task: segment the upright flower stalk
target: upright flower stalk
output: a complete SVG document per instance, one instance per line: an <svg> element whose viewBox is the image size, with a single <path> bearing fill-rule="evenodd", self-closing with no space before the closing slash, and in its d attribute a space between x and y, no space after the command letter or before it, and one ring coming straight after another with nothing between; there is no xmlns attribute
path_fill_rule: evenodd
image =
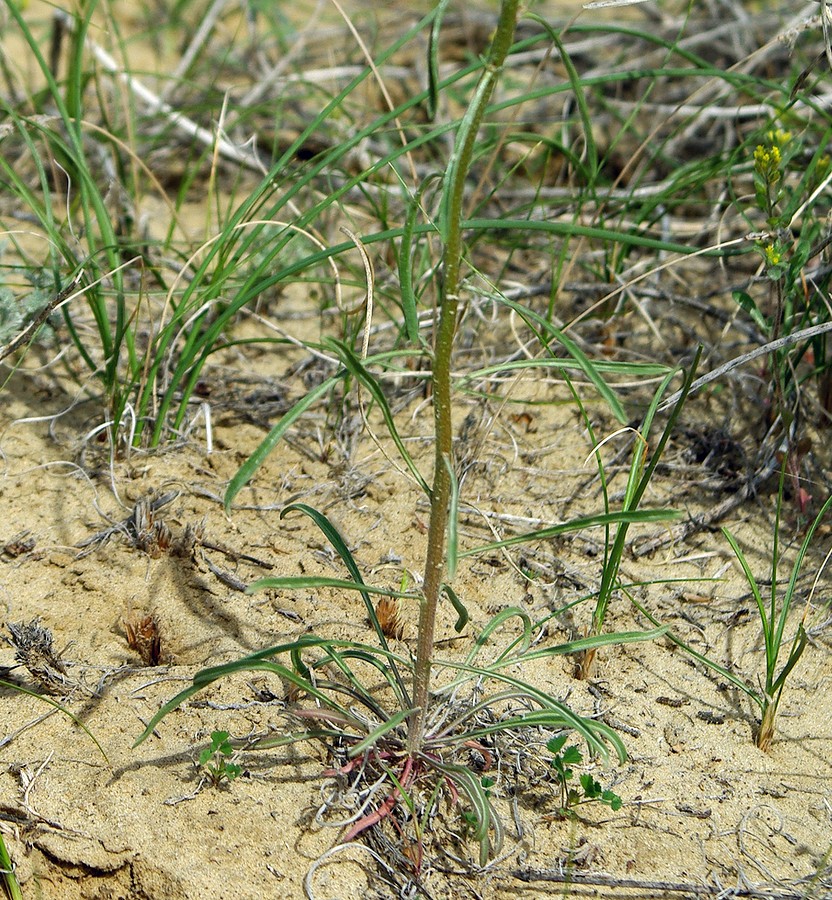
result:
<svg viewBox="0 0 832 900"><path fill-rule="evenodd" d="M417 655L415 663L413 693L414 712L409 723L408 748L411 754L417 753L423 745L428 709L436 614L446 566L446 550L453 467L453 428L451 402L451 360L457 325L463 249L463 205L466 177L470 168L482 119L514 37L519 0L504 0L485 66L474 97L458 128L452 157L443 182L443 200L440 228L444 243L438 322L434 344L432 375L435 439L435 458L423 593L420 605Z"/></svg>

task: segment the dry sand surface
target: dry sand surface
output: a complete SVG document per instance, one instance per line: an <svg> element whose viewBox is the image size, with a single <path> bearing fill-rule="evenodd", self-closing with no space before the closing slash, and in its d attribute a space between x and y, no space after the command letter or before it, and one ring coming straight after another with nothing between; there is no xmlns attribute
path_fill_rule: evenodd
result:
<svg viewBox="0 0 832 900"><path fill-rule="evenodd" d="M280 507L298 497L329 512L373 583L396 585L404 569L419 570L426 514L418 494L366 437L352 440L348 454L332 443L325 463L312 425L276 451L228 519L219 501L224 485L263 432L230 412L216 416L213 453L198 441L153 456L139 453L111 465L79 442L96 410L81 404L53 422L24 420L60 412L69 402L48 377L35 373L18 376L4 392L1 475L4 620L24 624L39 616L67 668L62 700L88 726L108 757L77 727L33 698L4 689L0 710L2 826L28 898L106 898L301 897L303 878L320 855L338 844L340 831L315 822L326 784L327 750L314 743L238 756L244 773L221 789L202 782L196 758L215 728L242 737L278 726L285 690L279 681L260 677L221 682L168 717L139 749L130 748L155 710L186 684L196 670L307 633L372 640L363 609L352 596L323 592L245 594L231 586L268 574L344 575L314 526L302 517L278 519ZM625 801L620 812L585 806L574 822L557 819L551 783L525 783L511 799L516 772L498 772L497 800L507 825L503 857L479 875L450 874L448 859L423 873L429 896L561 896L563 885L536 879L554 875L701 886L790 891L799 896L824 896L806 880L829 866L831 737L829 633L819 629L789 683L770 754L754 748L754 710L742 695L664 640L606 650L590 684L574 681L570 659L558 656L522 667L518 674L620 730L630 759L594 774ZM542 408L530 424L505 418L481 433L480 460L466 479L465 539L475 544L489 538L485 520L502 532L507 515L547 522L599 508L584 434L572 409L558 413ZM679 546L624 561L625 573L633 582L690 577L691 583L638 588L636 593L681 637L755 684L762 672L760 631L753 604L722 535L704 531ZM461 569L456 588L472 614L468 629L455 639L450 610L442 616L441 654L467 653L471 635L501 608L517 604L537 618L598 586L600 534L589 533L524 551L539 575L531 582L517 572L518 554L493 553ZM398 896L367 852L356 846L331 857L312 874L314 897ZM684 460L684 440L669 452L680 463L656 481L651 502L706 506L701 486L714 474ZM82 542L131 516L138 500L171 497L154 515L171 530L172 548L139 547L131 525L80 551ZM763 575L771 525L765 496L732 514L732 525ZM147 667L127 643L126 622L137 631L148 615L159 625L159 663ZM573 638L587 617L579 610L551 624L545 642ZM611 630L649 626L621 599L613 605ZM405 413L408 440L425 456L424 416ZM647 896L605 886L571 891L577 896ZM414 646L414 610L404 610L403 651ZM188 525L197 529L196 545L181 546ZM240 411L250 383L225 386L240 393ZM13 650L6 648L0 662L13 665ZM10 675L33 687L25 670Z"/></svg>

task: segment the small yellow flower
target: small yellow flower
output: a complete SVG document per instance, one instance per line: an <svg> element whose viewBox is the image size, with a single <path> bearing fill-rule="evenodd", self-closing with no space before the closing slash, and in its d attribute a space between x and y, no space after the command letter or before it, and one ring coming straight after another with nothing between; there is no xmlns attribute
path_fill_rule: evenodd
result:
<svg viewBox="0 0 832 900"><path fill-rule="evenodd" d="M771 267L776 266L780 263L782 256L781 252L772 242L764 246L763 250L767 265Z"/></svg>
<svg viewBox="0 0 832 900"><path fill-rule="evenodd" d="M766 137L771 144L777 147L782 147L791 141L793 136L791 132L780 128L768 130Z"/></svg>
<svg viewBox="0 0 832 900"><path fill-rule="evenodd" d="M780 178L780 173L779 169L782 159L781 153L779 147L773 146L767 148L762 145L757 145L754 152L754 161L755 169L760 176L769 184L775 184Z"/></svg>

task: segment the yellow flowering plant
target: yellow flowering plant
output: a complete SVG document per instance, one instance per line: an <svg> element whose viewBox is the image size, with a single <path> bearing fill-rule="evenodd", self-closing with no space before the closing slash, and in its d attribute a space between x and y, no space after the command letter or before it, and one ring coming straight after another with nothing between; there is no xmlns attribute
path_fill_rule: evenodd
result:
<svg viewBox="0 0 832 900"><path fill-rule="evenodd" d="M789 340L802 331L829 322L830 312L826 299L832 272L822 257L830 241L827 235L828 196L823 186L829 181L829 157L826 151L832 128L819 139L816 134L810 139L774 125L763 130L751 143L750 162L756 208L746 213L761 261L764 278L752 280L747 289L734 291L734 299L756 324L762 342L773 345L769 360L770 394L766 402L767 420L763 423L773 445L787 450L792 487L800 512L807 513L811 498L800 482L802 437L800 428L804 388L813 381L817 384L820 403L829 413L826 385L832 361L827 358L826 332L814 333L809 338Z"/></svg>

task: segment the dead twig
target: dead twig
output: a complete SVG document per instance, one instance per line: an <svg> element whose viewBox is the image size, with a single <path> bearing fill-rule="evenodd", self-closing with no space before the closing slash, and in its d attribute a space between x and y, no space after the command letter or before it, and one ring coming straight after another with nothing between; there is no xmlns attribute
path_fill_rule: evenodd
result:
<svg viewBox="0 0 832 900"><path fill-rule="evenodd" d="M708 898L751 898L751 900L803 900L805 893L781 892L766 889L746 888L739 887L732 889L684 883L619 878L603 875L582 875L571 871L567 872L547 870L519 869L511 873L513 877L525 883L545 882L571 885L575 887L602 887L630 891L637 890L640 900L665 897L669 894L682 894Z"/></svg>
<svg viewBox="0 0 832 900"><path fill-rule="evenodd" d="M70 283L55 295L38 313L28 326L10 342L0 348L0 361L4 359L28 342L54 311L63 303L70 299L85 273L82 268Z"/></svg>

